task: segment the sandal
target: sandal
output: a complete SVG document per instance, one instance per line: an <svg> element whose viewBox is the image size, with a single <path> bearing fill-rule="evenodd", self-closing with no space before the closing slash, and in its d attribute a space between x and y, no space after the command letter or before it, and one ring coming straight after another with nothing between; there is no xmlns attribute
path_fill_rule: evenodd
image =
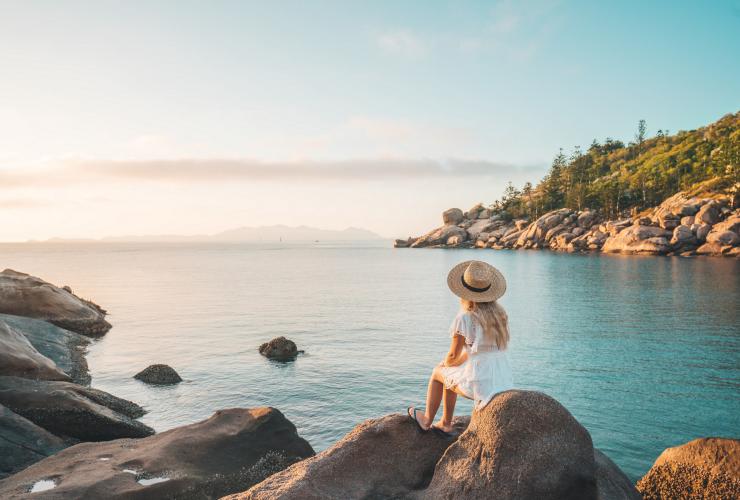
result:
<svg viewBox="0 0 740 500"><path fill-rule="evenodd" d="M429 431L429 428L424 428L419 421L416 415L418 410L416 409L412 406L411 406L407 408L407 416L415 422L417 426L422 432L426 432Z"/></svg>

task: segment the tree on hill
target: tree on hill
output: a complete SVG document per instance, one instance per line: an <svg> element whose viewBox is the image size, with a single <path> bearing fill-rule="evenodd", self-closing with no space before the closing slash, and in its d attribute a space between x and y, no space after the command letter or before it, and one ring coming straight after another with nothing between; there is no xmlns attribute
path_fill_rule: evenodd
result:
<svg viewBox="0 0 740 500"><path fill-rule="evenodd" d="M492 205L493 211L509 217L536 217L547 211L565 207L582 210L586 207L603 211L607 217L617 217L629 211L640 211L657 204L678 191L704 190L728 193L736 198L740 180L740 112L726 115L713 124L691 131L681 131L671 136L667 131L659 130L653 138L648 137L645 120L639 120L634 142L627 145L611 138L606 138L602 144L595 140L585 153L577 146L567 157L561 148L543 179L534 187L529 183L520 191L509 182L502 198Z"/></svg>

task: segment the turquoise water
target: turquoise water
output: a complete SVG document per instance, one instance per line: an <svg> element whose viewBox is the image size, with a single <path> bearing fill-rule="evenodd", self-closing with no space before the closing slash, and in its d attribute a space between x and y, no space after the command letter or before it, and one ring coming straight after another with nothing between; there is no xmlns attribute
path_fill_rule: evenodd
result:
<svg viewBox="0 0 740 500"><path fill-rule="evenodd" d="M456 262L477 257L501 268L510 286L502 302L509 312L512 334L510 354L518 387L544 391L561 401L589 430L595 442L635 480L644 473L663 449L702 436L740 436L740 332L738 320L740 262L732 260L569 255L539 251L395 250L384 243L351 246L187 245L153 244L0 245L0 266L29 272L60 285L69 284L81 296L90 297L109 310L113 328L105 338L92 344L88 358L95 386L142 404L149 412L142 420L159 431L209 417L217 408L271 405L283 411L317 450L327 448L363 419L403 410L409 404L422 404L428 375L448 347L447 328L459 304L446 288L446 273ZM307 354L288 364L267 361L256 352L261 343L281 334L293 338ZM187 381L175 387L149 387L131 378L137 371L154 362L171 364ZM470 413L470 403L458 404L458 413Z"/></svg>

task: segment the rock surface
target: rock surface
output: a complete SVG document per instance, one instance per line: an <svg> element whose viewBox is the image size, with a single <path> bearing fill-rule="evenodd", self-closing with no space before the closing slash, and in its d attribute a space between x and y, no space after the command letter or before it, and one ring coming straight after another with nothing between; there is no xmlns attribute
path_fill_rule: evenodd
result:
<svg viewBox="0 0 740 500"><path fill-rule="evenodd" d="M67 442L55 436L26 419L16 414L4 406L0 404L0 479L21 470L29 465L53 454L68 446Z"/></svg>
<svg viewBox="0 0 740 500"><path fill-rule="evenodd" d="M494 491L498 499L532 498L543 499L594 499L597 495L596 465L591 437L567 410L551 397L538 392L513 390L500 393L481 411L474 413L468 428L446 451L437 464L429 487L418 494L417 498L430 499L464 498L469 499L489 499Z"/></svg>
<svg viewBox="0 0 740 500"><path fill-rule="evenodd" d="M64 436L84 441L99 441L130 437L145 437L153 434L154 430L134 419L143 415L143 410L138 405L111 395L103 391L84 387L68 382L34 380L5 376L0 378L0 403L35 424L58 436Z"/></svg>
<svg viewBox="0 0 740 500"><path fill-rule="evenodd" d="M176 384L182 381L182 379L174 369L167 365L163 364L155 364L149 366L135 375L134 378L149 384L158 385L171 385Z"/></svg>
<svg viewBox="0 0 740 500"><path fill-rule="evenodd" d="M596 473L598 496L598 500L641 500L642 496L629 479L618 467L611 459L598 449L594 449L594 458L596 466Z"/></svg>
<svg viewBox="0 0 740 500"><path fill-rule="evenodd" d="M268 342L262 344L259 348L260 354L268 358L278 360L292 360L297 356L298 352L296 344L291 340L287 339L283 336L272 339Z"/></svg>
<svg viewBox="0 0 740 500"><path fill-rule="evenodd" d="M667 449L660 455L646 475L638 481L637 488L646 500L671 499L677 498L686 499L740 499L740 439L700 438L689 442L683 445Z"/></svg>
<svg viewBox="0 0 740 500"><path fill-rule="evenodd" d="M38 480L49 479L55 481L56 486L38 498L48 500L76 498L135 499L169 498L192 499L215 498L246 489L295 461L314 455L311 446L297 434L295 427L277 410L269 408L221 410L205 421L181 427L142 439L124 439L102 443L84 443L66 449L33 465L0 483L0 498L9 499L28 498L28 491ZM142 479L166 479L149 485L141 484Z"/></svg>
<svg viewBox="0 0 740 500"><path fill-rule="evenodd" d="M63 328L92 337L102 336L112 327L105 319L105 311L93 303L80 298L69 291L55 286L36 277L26 274L7 269L0 273L0 313L22 316L44 320Z"/></svg>
<svg viewBox="0 0 740 500"><path fill-rule="evenodd" d="M90 341L87 337L78 334L58 327L42 320L10 315L0 314L0 321L4 322L21 333L39 353L53 361L57 367L65 373L77 384L87 385L91 382L85 357L86 349Z"/></svg>
<svg viewBox="0 0 740 500"><path fill-rule="evenodd" d="M53 361L39 353L31 344L24 335L0 319L0 376L12 376L36 379L70 381L70 377L60 370Z"/></svg>
<svg viewBox="0 0 740 500"><path fill-rule="evenodd" d="M324 499L398 498L425 486L429 482L436 462L454 438L445 438L431 432L422 433L408 417L401 415L389 415L378 419L371 419L359 425L331 448L309 459L299 462L258 484L246 492L228 497L232 500L245 499L319 500ZM455 424L459 431L465 428L468 419L456 419Z"/></svg>

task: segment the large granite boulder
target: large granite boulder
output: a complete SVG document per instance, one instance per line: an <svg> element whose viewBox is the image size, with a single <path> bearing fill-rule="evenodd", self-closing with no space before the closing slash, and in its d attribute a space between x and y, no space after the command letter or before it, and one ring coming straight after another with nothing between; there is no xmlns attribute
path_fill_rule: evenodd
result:
<svg viewBox="0 0 740 500"><path fill-rule="evenodd" d="M645 500L688 499L740 499L740 439L701 438L676 447L666 449L658 458L645 476L638 481L637 488Z"/></svg>
<svg viewBox="0 0 740 500"><path fill-rule="evenodd" d="M712 200L702 206L695 215L695 221L698 223L706 223L712 225L716 224L719 220L720 214L719 205L716 201Z"/></svg>
<svg viewBox="0 0 740 500"><path fill-rule="evenodd" d="M105 319L105 311L98 306L91 302L80 298L67 289L57 287L38 278L27 274L7 269L0 273L0 313L22 316L41 319L66 329L89 336L96 337L103 335L112 327Z"/></svg>
<svg viewBox="0 0 740 500"><path fill-rule="evenodd" d="M50 456L68 446L67 442L13 412L0 404L0 480L46 457Z"/></svg>
<svg viewBox="0 0 740 500"><path fill-rule="evenodd" d="M572 212L566 208L548 212L536 220L526 229L520 234L514 246L518 248L521 247L531 247L535 244L543 244L548 231L562 223Z"/></svg>
<svg viewBox="0 0 740 500"><path fill-rule="evenodd" d="M58 368L53 361L39 353L31 344L23 334L0 319L0 376L12 376L36 379L70 381L70 377Z"/></svg>
<svg viewBox="0 0 740 500"><path fill-rule="evenodd" d="M442 217L444 225L455 225L460 223L463 221L464 217L462 210L458 208L451 208L443 212Z"/></svg>
<svg viewBox="0 0 740 500"><path fill-rule="evenodd" d="M87 362L85 358L86 349L90 342L89 338L58 327L42 320L4 314L0 314L0 320L21 333L40 354L53 361L55 365L72 379L76 383L89 386L90 380Z"/></svg>
<svg viewBox="0 0 740 500"><path fill-rule="evenodd" d="M668 239L673 236L671 232L659 227L639 225L633 225L621 231L616 235L608 237L603 244L602 251L609 253L644 254L663 254L669 251L670 247Z"/></svg>
<svg viewBox="0 0 740 500"><path fill-rule="evenodd" d="M331 448L313 457L298 463L256 485L246 492L228 498L232 500L247 499L317 500L332 498L341 499L400 498L428 484L437 461L454 439L442 437L432 432L421 432L408 417L400 415L389 415L381 418L368 420L359 425ZM455 419L459 432L467 425L467 419Z"/></svg>
<svg viewBox="0 0 740 500"><path fill-rule="evenodd" d="M458 236L465 240L466 240L468 235L466 230L456 225L447 225L429 232L415 241L411 246L413 248L441 245L445 244L451 237Z"/></svg>
<svg viewBox="0 0 740 500"><path fill-rule="evenodd" d="M540 499L593 499L597 497L597 480L593 446L590 435L563 406L551 397L537 392L513 390L498 394L483 410L474 413L468 428L446 451L437 464L429 488L419 493L418 498L431 499L465 498L470 499L490 499L494 491L497 499L535 498Z"/></svg>
<svg viewBox="0 0 740 500"><path fill-rule="evenodd" d="M26 379L17 377L3 376L0 380L0 403L37 425L58 436L64 436L84 441L101 441L129 437L145 437L153 434L154 430L134 419L143 415L143 409L133 403L111 395L103 391L84 387L73 383L65 382Z"/></svg>
<svg viewBox="0 0 740 500"><path fill-rule="evenodd" d="M155 364L149 366L135 375L134 378L143 382L154 385L171 385L176 384L182 381L182 379L176 371L170 366L163 364Z"/></svg>
<svg viewBox="0 0 740 500"><path fill-rule="evenodd" d="M667 215L678 217L695 215L702 205L708 201L695 197L691 197L683 192L679 192L674 195L664 200L659 206L654 209L653 217L656 221Z"/></svg>
<svg viewBox="0 0 740 500"><path fill-rule="evenodd" d="M310 445L296 433L296 428L278 410L271 408L221 410L205 421L181 427L142 439L124 439L101 443L87 443L75 445L33 465L0 483L0 499L28 499L28 491L41 480L54 481L54 487L38 497L47 500L64 500L72 498L139 499L167 498L188 499L204 499L215 498L245 489L289 465L314 454Z"/></svg>

